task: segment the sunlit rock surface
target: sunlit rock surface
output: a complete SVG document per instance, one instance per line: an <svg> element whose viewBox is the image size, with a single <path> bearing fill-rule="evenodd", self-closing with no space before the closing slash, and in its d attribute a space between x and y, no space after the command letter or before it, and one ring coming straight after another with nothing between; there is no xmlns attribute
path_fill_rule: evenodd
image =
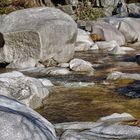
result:
<svg viewBox="0 0 140 140"><path fill-rule="evenodd" d="M76 24L71 17L60 10L55 8L45 7L41 7L39 8L32 8L21 10L16 11L9 14L9 15L5 16L0 27L0 31L3 35L5 43L0 50L0 62L3 62L12 63L11 67L14 68L13 67L17 68L20 63L20 62L25 64L23 64L24 67L28 67L29 63L28 64L28 59L34 59L37 61L42 61L42 62L49 59L53 59L59 63L66 62L73 58L74 50L74 44L76 39L77 31L77 26ZM16 62L18 63L16 67ZM27 61L27 66L25 65L26 63Z"/></svg>
<svg viewBox="0 0 140 140"><path fill-rule="evenodd" d="M48 87L52 86L51 82L49 80L32 78L24 75L21 73L17 71L13 71L8 73L0 74L0 94L3 95L16 99L20 101L30 107L34 109L43 106L43 101L49 94L49 92Z"/></svg>
<svg viewBox="0 0 140 140"><path fill-rule="evenodd" d="M20 103L15 100L0 95L0 139L3 140L44 140L56 140L55 132L52 124L45 119L40 115L31 109Z"/></svg>
<svg viewBox="0 0 140 140"><path fill-rule="evenodd" d="M83 59L74 58L76 59L72 59L70 62L70 69L74 70L72 71L81 72L86 72L87 75L94 75L94 68L92 68L92 64L90 62L82 60Z"/></svg>

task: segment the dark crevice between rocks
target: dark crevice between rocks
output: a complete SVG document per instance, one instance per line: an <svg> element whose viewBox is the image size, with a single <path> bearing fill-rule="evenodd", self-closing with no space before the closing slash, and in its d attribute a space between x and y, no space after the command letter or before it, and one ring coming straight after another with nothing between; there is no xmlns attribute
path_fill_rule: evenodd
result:
<svg viewBox="0 0 140 140"><path fill-rule="evenodd" d="M64 0L51 0L54 5L57 6L59 5L57 4L66 5L66 1Z"/></svg>
<svg viewBox="0 0 140 140"><path fill-rule="evenodd" d="M0 48L4 47L5 42L4 37L2 33L0 33Z"/></svg>
<svg viewBox="0 0 140 140"><path fill-rule="evenodd" d="M2 62L1 64L0 62L0 68L7 68L5 67L9 65L10 64L6 62Z"/></svg>
<svg viewBox="0 0 140 140"><path fill-rule="evenodd" d="M5 44L5 42L4 37L2 33L0 33L0 48L3 48ZM0 68L4 68L10 63L5 62L1 62L0 64Z"/></svg>
<svg viewBox="0 0 140 140"><path fill-rule="evenodd" d="M116 89L117 93L120 95L122 95L128 97L132 99L135 99L140 98L140 81L134 81L134 83L129 85L125 87L123 87Z"/></svg>

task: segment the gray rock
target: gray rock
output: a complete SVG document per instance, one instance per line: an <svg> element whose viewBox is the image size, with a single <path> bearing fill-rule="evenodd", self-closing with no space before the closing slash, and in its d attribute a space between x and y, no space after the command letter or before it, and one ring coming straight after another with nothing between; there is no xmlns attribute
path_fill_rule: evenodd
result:
<svg viewBox="0 0 140 140"><path fill-rule="evenodd" d="M56 136L55 131L53 125L36 112L20 103L15 100L8 98L4 96L0 95L0 139L3 140L26 140L56 140Z"/></svg>
<svg viewBox="0 0 140 140"><path fill-rule="evenodd" d="M69 64L70 64L70 69L77 72L86 72L87 75L94 75L94 70L95 72L94 68L93 68L91 63L87 61L83 61L85 60L74 58L76 59L72 59Z"/></svg>
<svg viewBox="0 0 140 140"><path fill-rule="evenodd" d="M82 140L104 140L121 139L139 139L140 137L140 127L134 126L125 125L121 122L123 121L130 120L128 121L132 121L136 118L133 118L130 114L126 113L118 114L116 113L112 115L105 117L101 119L103 121L99 121L95 123L91 122L74 122L58 124L55 125L55 128L57 132L60 137L60 140Z"/></svg>
<svg viewBox="0 0 140 140"><path fill-rule="evenodd" d="M42 76L51 75L55 76L56 75L67 75L72 73L69 71L69 69L61 67L50 67L48 68L31 68L20 70L22 73L30 75Z"/></svg>
<svg viewBox="0 0 140 140"><path fill-rule="evenodd" d="M96 0L97 5L100 6L101 3L101 6L105 7L117 5L117 2L118 4L119 0L110 0L112 1L108 0ZM120 1L123 3L125 3L125 1L123 0Z"/></svg>
<svg viewBox="0 0 140 140"><path fill-rule="evenodd" d="M90 48L90 50L98 50L99 49L99 45L98 47L97 43L93 44Z"/></svg>
<svg viewBox="0 0 140 140"><path fill-rule="evenodd" d="M56 130L60 130L64 132L66 130L70 130L68 129L75 130L81 130L90 129L94 127L96 125L97 126L103 124L101 122L97 123L93 122L64 122L66 123L62 123L56 124L54 125Z"/></svg>
<svg viewBox="0 0 140 140"><path fill-rule="evenodd" d="M67 68L69 67L69 63L60 63L58 66L58 67Z"/></svg>
<svg viewBox="0 0 140 140"><path fill-rule="evenodd" d="M107 23L108 22L98 21L97 22L93 24L92 29L92 34L96 34L100 36L102 39L103 40L107 41L114 40L120 45L120 46L125 44L125 39L122 33L113 26L112 25Z"/></svg>
<svg viewBox="0 0 140 140"><path fill-rule="evenodd" d="M134 43L138 41L140 41L140 32L139 34L140 26L140 19L138 18L131 18L127 17L129 18L109 18L105 20L114 26L124 35L125 39L126 42L130 43Z"/></svg>
<svg viewBox="0 0 140 140"><path fill-rule="evenodd" d="M0 25L1 25L6 15L0 15Z"/></svg>
<svg viewBox="0 0 140 140"><path fill-rule="evenodd" d="M134 49L127 47L120 47L118 44L116 47L112 48L109 50L109 54L117 55L121 55L125 54L129 51L134 51Z"/></svg>
<svg viewBox="0 0 140 140"><path fill-rule="evenodd" d="M70 60L73 56L74 52L74 44L76 39L77 31L77 26L76 24L70 16L64 13L60 10L53 8L45 7L41 7L39 8L33 8L16 11L11 13L4 18L1 26L0 27L0 31L4 36L5 44L2 49L1 47L0 54L0 62L4 61L10 63L18 61L19 63L21 59L21 63L24 62L22 59L24 59L32 58L38 61L44 61L48 59L52 58L59 63L66 62Z"/></svg>
<svg viewBox="0 0 140 140"><path fill-rule="evenodd" d="M75 46L75 51L83 51L90 50L90 46L92 46L94 44L92 40L87 32L81 29L78 29L78 33Z"/></svg>
<svg viewBox="0 0 140 140"><path fill-rule="evenodd" d="M140 22L138 22L134 19L133 18L134 21L131 20L133 19L125 19L121 21L120 24L119 29L123 34L125 36L126 42L131 43L138 41L139 36L135 28L137 25L137 28L140 24Z"/></svg>
<svg viewBox="0 0 140 140"><path fill-rule="evenodd" d="M132 3L127 5L128 7L129 15L132 16L136 17L140 17L140 3Z"/></svg>
<svg viewBox="0 0 140 140"><path fill-rule="evenodd" d="M19 60L15 60L6 67L7 68L14 68L12 69L17 68L21 69L24 68L35 67L37 64L37 60L36 60L32 58L24 58L23 60L23 58Z"/></svg>
<svg viewBox="0 0 140 140"><path fill-rule="evenodd" d="M103 7L105 12L104 14L107 16L112 16L112 13L115 7L117 7L117 5L120 0L96 0L96 6L101 7ZM122 4L121 10L121 14L118 16L127 16L128 14L127 7L125 1L126 0L121 0Z"/></svg>
<svg viewBox="0 0 140 140"><path fill-rule="evenodd" d="M80 132L82 133L80 134L84 137L83 138L90 140L95 137L105 139L139 139L140 137L140 129L139 127L135 127L126 125L120 125L118 124L106 125L107 124L93 128L89 131Z"/></svg>
<svg viewBox="0 0 140 140"><path fill-rule="evenodd" d="M45 80L37 79L25 76L22 73L15 71L7 73L1 74L0 75L0 94L3 95L8 96L8 97L16 99L20 101L30 107L34 109L38 108L42 106L43 106L43 101L49 94L48 86L53 86L50 81L43 79Z"/></svg>
<svg viewBox="0 0 140 140"><path fill-rule="evenodd" d="M103 117L98 120L98 122L114 122L125 121L134 120L135 118L131 115L127 113L123 113L119 114L120 113L115 113L109 116Z"/></svg>
<svg viewBox="0 0 140 140"><path fill-rule="evenodd" d="M91 87L95 86L95 83L93 82L59 82L59 84L65 86L63 87L72 88L76 88L87 87Z"/></svg>
<svg viewBox="0 0 140 140"><path fill-rule="evenodd" d="M125 54L129 51L134 51L134 49L127 47L120 47L116 41L114 40L110 41L102 41L96 42L96 43L99 48L100 49L105 51L110 54L115 55L121 55Z"/></svg>
<svg viewBox="0 0 140 140"><path fill-rule="evenodd" d="M113 80L126 79L139 80L140 80L140 74L136 74L124 73L117 71L113 71L115 72L110 72L112 73L108 74L107 79L109 80Z"/></svg>
<svg viewBox="0 0 140 140"><path fill-rule="evenodd" d="M116 47L120 47L116 41L114 40L110 40L112 41L100 41L96 42L96 43L99 48L99 49L103 50L107 50L107 51L112 49Z"/></svg>

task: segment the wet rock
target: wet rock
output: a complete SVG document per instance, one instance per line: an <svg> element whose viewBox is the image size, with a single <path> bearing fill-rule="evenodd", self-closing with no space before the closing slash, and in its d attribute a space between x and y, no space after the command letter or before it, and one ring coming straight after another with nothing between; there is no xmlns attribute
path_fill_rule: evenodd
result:
<svg viewBox="0 0 140 140"><path fill-rule="evenodd" d="M67 75L72 73L69 71L69 69L65 68L63 68L57 67L59 68L55 67L51 67L53 68L48 68L48 75Z"/></svg>
<svg viewBox="0 0 140 140"><path fill-rule="evenodd" d="M136 74L124 73L118 71L112 72L109 74L108 73L107 80L113 80L126 79L139 80L140 80L140 74Z"/></svg>
<svg viewBox="0 0 140 140"><path fill-rule="evenodd" d="M140 82L138 81L133 81L135 82L127 86L116 89L117 93L120 95L126 96L130 98L135 99L140 98L140 93L139 95L140 88L139 84L140 86Z"/></svg>
<svg viewBox="0 0 140 140"><path fill-rule="evenodd" d="M76 59L72 59L69 64L70 64L70 69L77 72L86 72L87 75L94 75L94 68L93 68L91 63L87 61L83 61L85 60L74 58Z"/></svg>
<svg viewBox="0 0 140 140"><path fill-rule="evenodd" d="M92 87L96 84L93 82L68 82L64 83L66 82L62 83L62 82L58 84L60 84L64 86L64 87L71 88L75 88L88 87Z"/></svg>
<svg viewBox="0 0 140 140"><path fill-rule="evenodd" d="M61 67L50 67L48 68L31 68L20 70L22 73L30 75L38 76L42 76L53 75L53 76L60 75L67 75L72 73L69 71L69 69Z"/></svg>
<svg viewBox="0 0 140 140"><path fill-rule="evenodd" d="M20 103L15 100L0 95L0 134L1 140L21 140L25 139L29 140L33 139L34 140L56 140L56 136L55 131L53 125L36 112L31 109Z"/></svg>
<svg viewBox="0 0 140 140"><path fill-rule="evenodd" d="M48 7L41 7L39 8L33 8L16 11L11 13L4 18L1 26L0 27L0 31L3 35L4 37L5 43L4 47L0 50L0 61L3 61L9 63L18 62L26 62L24 61L25 57L27 61L29 59L31 58L36 60L37 61L45 61L51 58L59 63L67 62L68 61L72 58L73 58L74 50L74 44L76 39L77 31L77 26L76 24L70 16L57 9Z"/></svg>
<svg viewBox="0 0 140 140"><path fill-rule="evenodd" d="M98 122L116 122L123 121L134 120L135 118L131 115L127 113L121 113L123 114L115 113L109 116L103 117L98 120Z"/></svg>
<svg viewBox="0 0 140 140"><path fill-rule="evenodd" d="M119 62L118 61L117 66L127 68L133 67L137 67L137 64L133 62Z"/></svg>
<svg viewBox="0 0 140 140"><path fill-rule="evenodd" d="M84 139L85 138L91 137L90 139L94 136L99 137L97 138L113 139L139 139L140 137L140 132L139 134L140 128L138 127L136 127L124 125L120 125L116 124L108 125L104 124L106 125L99 126L94 128L89 131L82 132L82 135L85 135Z"/></svg>
<svg viewBox="0 0 140 140"><path fill-rule="evenodd" d="M38 108L42 106L43 106L43 101L49 94L49 92L48 87L52 86L51 82L48 80L42 79L44 80L39 79L35 79L35 78L28 77L19 72L15 71L7 73L1 74L0 75L0 94L3 95L8 96L8 97L16 99L20 101L30 107L34 109Z"/></svg>
<svg viewBox="0 0 140 140"><path fill-rule="evenodd" d="M123 47L117 46L109 50L109 54L120 55L125 54L130 51L134 51L135 49L127 47Z"/></svg>
<svg viewBox="0 0 140 140"><path fill-rule="evenodd" d="M90 129L94 126L98 124L102 124L101 123L89 122L64 122L66 123L62 123L56 124L54 125L56 130L59 130L64 131L69 129L76 130L81 130Z"/></svg>
<svg viewBox="0 0 140 140"><path fill-rule="evenodd" d="M87 32L81 29L78 29L78 33L76 43L75 50L77 51L81 51L90 50L90 46L94 44L92 40Z"/></svg>
<svg viewBox="0 0 140 140"><path fill-rule="evenodd" d="M100 21L95 22L92 26L92 34L96 34L101 36L103 38L101 39L107 41L114 40L120 45L120 46L125 44L125 39L122 33L113 26L110 24L106 22Z"/></svg>
<svg viewBox="0 0 140 140"><path fill-rule="evenodd" d="M80 139L85 140L91 140L98 139L102 140L123 139L139 139L140 137L140 132L139 134L140 128L136 126L122 125L124 124L120 122L127 121L125 120L133 121L135 118L129 114L128 113L124 113L120 114L116 113L112 115L102 118L102 121L94 122L96 123L90 122L74 122L58 124L55 125L55 128L61 140L65 140L69 139L78 140Z"/></svg>
<svg viewBox="0 0 140 140"><path fill-rule="evenodd" d="M138 54L135 56L137 64L140 65L140 54Z"/></svg>

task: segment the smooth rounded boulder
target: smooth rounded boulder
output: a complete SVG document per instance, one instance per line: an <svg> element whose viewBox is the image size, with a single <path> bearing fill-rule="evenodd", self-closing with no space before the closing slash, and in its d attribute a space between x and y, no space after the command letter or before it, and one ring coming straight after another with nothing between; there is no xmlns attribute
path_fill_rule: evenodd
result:
<svg viewBox="0 0 140 140"><path fill-rule="evenodd" d="M40 115L36 112L22 104L15 100L0 95L0 139L3 140L44 140L56 140L56 136L55 131L53 125Z"/></svg>
<svg viewBox="0 0 140 140"><path fill-rule="evenodd" d="M139 34L140 26L140 19L138 18L134 18L126 17L124 18L105 18L105 21L109 23L110 24L111 24L121 32L125 38L125 41L128 43L134 43L138 41L140 41L140 32Z"/></svg>
<svg viewBox="0 0 140 140"><path fill-rule="evenodd" d="M77 26L73 19L71 17L60 10L55 8L45 7L42 7L38 8L32 8L21 10L16 11L9 14L9 15L5 16L0 27L0 32L3 35L5 43L3 47L1 48L0 53L0 63L4 62L11 63L18 61L19 64L20 58L24 63L25 67L26 67L24 59L25 59L25 57L27 62L29 57L29 59L35 59L36 61L40 61L42 62L49 59L53 59L59 63L67 62L68 61L72 58L73 58L74 52L74 44L76 40L77 32Z"/></svg>
<svg viewBox="0 0 140 140"><path fill-rule="evenodd" d="M102 21L99 21L95 22L92 26L92 34L96 34L100 36L101 36L102 40L108 41L113 40L115 40L121 47L121 45L125 45L125 39L122 33L113 26L110 24L106 22Z"/></svg>
<svg viewBox="0 0 140 140"><path fill-rule="evenodd" d="M76 72L85 72L87 75L92 76L93 76L95 71L94 68L93 68L91 63L87 61L81 59L75 58L76 59L72 59L69 64L70 65L70 69Z"/></svg>

